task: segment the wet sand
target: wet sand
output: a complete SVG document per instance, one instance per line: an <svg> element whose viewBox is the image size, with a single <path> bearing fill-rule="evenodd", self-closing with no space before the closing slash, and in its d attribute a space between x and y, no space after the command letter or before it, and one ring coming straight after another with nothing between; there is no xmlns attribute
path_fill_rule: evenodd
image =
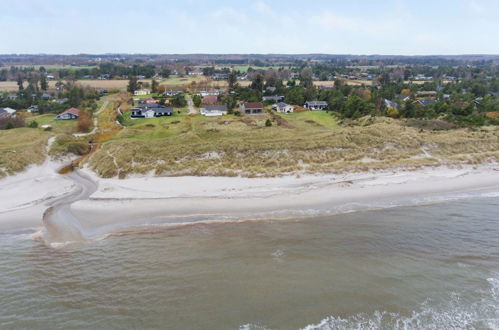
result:
<svg viewBox="0 0 499 330"><path fill-rule="evenodd" d="M79 225L85 237L92 238L130 226L154 225L209 221L232 221L250 219L269 219L308 216L417 204L443 200L494 194L499 190L499 166L495 164L473 166L425 168L413 171L396 169L380 172L352 173L336 175L309 175L272 178L204 177L154 177L148 176L125 179L101 179L86 168L70 176L62 176L55 173L58 164L50 161L42 166L32 168L26 172L0 181L0 231L11 231L29 228L42 228L42 214L64 196L74 195L75 190L81 189L81 182L78 182L79 173L89 178L97 185L97 189L87 198L73 202L68 207L69 212L79 220Z"/></svg>

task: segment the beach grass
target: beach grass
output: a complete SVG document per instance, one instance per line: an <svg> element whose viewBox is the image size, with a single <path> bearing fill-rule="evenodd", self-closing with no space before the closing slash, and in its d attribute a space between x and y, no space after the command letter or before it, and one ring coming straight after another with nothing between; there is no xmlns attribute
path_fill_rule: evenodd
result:
<svg viewBox="0 0 499 330"><path fill-rule="evenodd" d="M288 114L267 113L260 115L209 117L198 115L176 114L171 117L133 120L125 119L126 127L104 144L88 158L88 166L104 177L125 176L136 173L163 175L178 175L273 176L301 172L334 172L352 170L382 169L396 166L413 167L428 165L463 163L491 160L499 161L499 130L493 128L476 131L469 129L456 129L443 131L423 130L406 126L404 121L383 118L371 120L361 125L340 127L330 113L319 111ZM268 119L273 123L270 127L264 125Z"/></svg>
<svg viewBox="0 0 499 330"><path fill-rule="evenodd" d="M46 148L48 139L52 134L37 128L15 128L17 129L4 130L0 130L0 177L13 174L25 170L30 164L41 164L44 160L46 156Z"/></svg>

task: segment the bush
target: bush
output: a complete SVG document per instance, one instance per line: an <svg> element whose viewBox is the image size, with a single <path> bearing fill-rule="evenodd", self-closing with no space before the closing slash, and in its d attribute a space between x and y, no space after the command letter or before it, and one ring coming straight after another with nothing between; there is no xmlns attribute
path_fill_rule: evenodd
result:
<svg viewBox="0 0 499 330"><path fill-rule="evenodd" d="M267 119L265 123L266 128L267 127L271 127L272 125L272 123L270 119Z"/></svg>
<svg viewBox="0 0 499 330"><path fill-rule="evenodd" d="M77 124L77 128L79 132L88 132L90 127L92 124L92 117L88 112L84 111L80 111L80 114L78 118Z"/></svg>
<svg viewBox="0 0 499 330"><path fill-rule="evenodd" d="M33 120L34 121L29 122L28 127L32 128L36 128L38 127L38 123L37 122Z"/></svg>

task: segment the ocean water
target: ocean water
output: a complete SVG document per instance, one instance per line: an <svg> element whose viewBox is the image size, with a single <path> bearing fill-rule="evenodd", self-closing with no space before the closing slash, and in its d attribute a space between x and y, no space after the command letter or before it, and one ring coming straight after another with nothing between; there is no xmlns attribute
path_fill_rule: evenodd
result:
<svg viewBox="0 0 499 330"><path fill-rule="evenodd" d="M467 199L424 205L358 212L321 217L272 221L254 221L139 228L114 234L102 240L56 248L49 247L40 239L33 238L30 232L0 233L0 328L85 329L437 329L499 329L499 197Z"/></svg>

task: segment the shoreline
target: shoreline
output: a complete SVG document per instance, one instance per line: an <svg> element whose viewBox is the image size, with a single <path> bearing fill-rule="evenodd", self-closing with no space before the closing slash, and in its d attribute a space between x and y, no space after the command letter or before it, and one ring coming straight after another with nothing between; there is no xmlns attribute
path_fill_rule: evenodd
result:
<svg viewBox="0 0 499 330"><path fill-rule="evenodd" d="M418 204L479 196L499 196L499 164L492 164L430 167L414 170L398 169L370 172L274 177L270 178L219 177L157 177L147 176L122 179L101 179L93 172L85 168L77 171L97 183L97 190L87 199L77 201L70 206L71 211L79 220L85 237L94 238L130 227L154 225L175 225L198 222L221 221L238 221L254 219L283 219L293 217L305 217ZM48 160L42 165L33 167L22 173L0 180L0 232L9 232L29 229L39 229L43 227L42 218L46 209L76 189L76 184L66 176L57 174L56 170L64 163Z"/></svg>

